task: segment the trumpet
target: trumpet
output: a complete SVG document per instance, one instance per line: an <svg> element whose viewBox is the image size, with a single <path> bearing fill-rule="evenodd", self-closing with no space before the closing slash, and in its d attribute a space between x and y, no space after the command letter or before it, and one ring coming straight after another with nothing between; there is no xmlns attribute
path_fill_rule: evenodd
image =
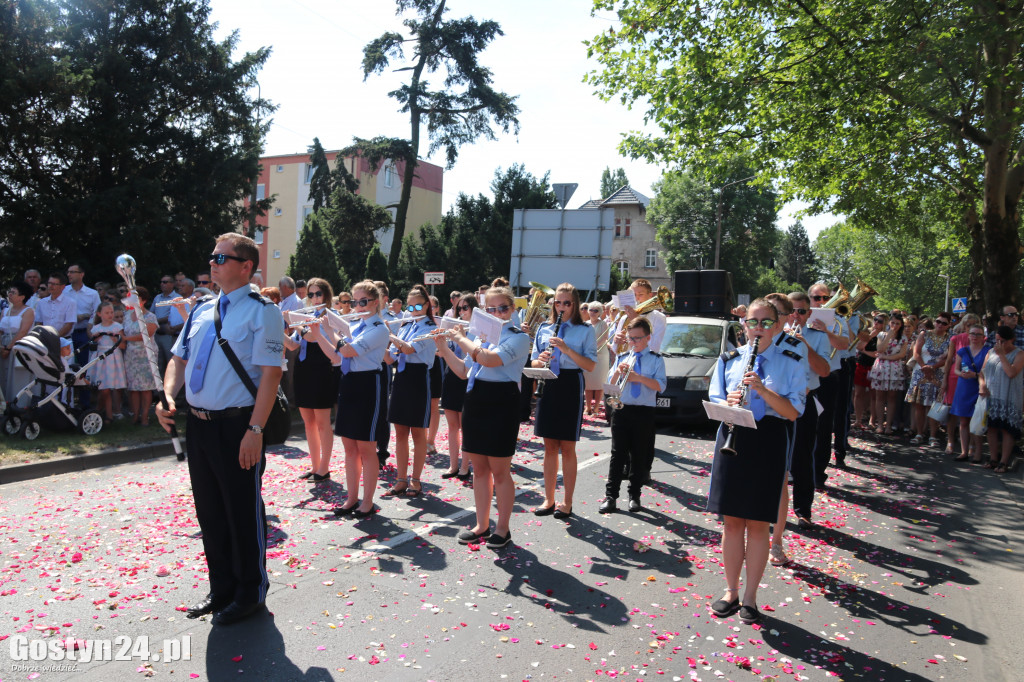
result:
<svg viewBox="0 0 1024 682"><path fill-rule="evenodd" d="M618 410L622 408L624 404L621 400L621 396L628 383L628 379L633 370L636 359L636 354L632 354L628 361L628 368L616 382L615 386L618 390L616 395L612 395L608 397L606 403L611 410Z"/></svg>
<svg viewBox="0 0 1024 682"><path fill-rule="evenodd" d="M665 286L661 286L653 297L642 303L638 304L634 310L638 315L645 315L656 310L671 311L673 307L673 301L669 289ZM611 326L617 328L622 321L626 318L627 314L624 309L616 317ZM616 348L616 355L626 352L628 349L628 344L624 343ZM611 340L612 336L609 332L609 336L605 341L598 349L599 353Z"/></svg>
<svg viewBox="0 0 1024 682"><path fill-rule="evenodd" d="M734 425L729 422L727 437L721 448L721 452L725 454L735 456L738 452L732 447L732 443L734 432ZM757 356L760 337L755 337L753 341L752 348L748 362L743 374L744 376L753 370ZM749 386L746 384L741 384L740 407L744 406L747 400L749 393Z"/></svg>

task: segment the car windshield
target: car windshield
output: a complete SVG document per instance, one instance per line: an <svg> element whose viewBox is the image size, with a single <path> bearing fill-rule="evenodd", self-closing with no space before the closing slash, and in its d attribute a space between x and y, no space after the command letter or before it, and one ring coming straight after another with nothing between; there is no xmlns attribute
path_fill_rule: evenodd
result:
<svg viewBox="0 0 1024 682"><path fill-rule="evenodd" d="M716 357L721 351L723 329L722 325L668 321L661 349L663 354L690 354L705 357Z"/></svg>

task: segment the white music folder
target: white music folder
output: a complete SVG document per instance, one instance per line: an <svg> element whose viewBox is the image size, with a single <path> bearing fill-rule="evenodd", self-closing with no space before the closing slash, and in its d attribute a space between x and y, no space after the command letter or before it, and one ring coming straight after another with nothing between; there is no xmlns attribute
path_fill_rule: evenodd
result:
<svg viewBox="0 0 1024 682"><path fill-rule="evenodd" d="M756 429L756 421L751 410L707 401L702 401L704 407L709 419L733 425Z"/></svg>

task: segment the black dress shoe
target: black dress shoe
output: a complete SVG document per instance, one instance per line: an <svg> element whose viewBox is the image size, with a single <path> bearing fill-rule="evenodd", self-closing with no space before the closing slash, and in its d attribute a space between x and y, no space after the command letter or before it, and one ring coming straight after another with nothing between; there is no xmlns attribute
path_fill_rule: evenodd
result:
<svg viewBox="0 0 1024 682"><path fill-rule="evenodd" d="M556 519L562 520L570 518L573 514L572 515L572 510L570 507L569 511L563 511L555 509L552 516Z"/></svg>
<svg viewBox="0 0 1024 682"><path fill-rule="evenodd" d="M237 602L233 602L225 608L216 612L212 620L213 625L230 625L249 618L263 608L264 604L263 602L244 604Z"/></svg>
<svg viewBox="0 0 1024 682"><path fill-rule="evenodd" d="M806 517L798 516L797 521L798 527L801 529L810 529L816 527L813 521Z"/></svg>
<svg viewBox="0 0 1024 682"><path fill-rule="evenodd" d="M642 508L639 498L630 497L630 499L628 508L629 512L634 513L639 512Z"/></svg>
<svg viewBox="0 0 1024 682"><path fill-rule="evenodd" d="M602 500L598 509L599 513L605 514L610 513L617 510L617 506L615 498L610 497L606 497L602 499Z"/></svg>
<svg viewBox="0 0 1024 682"><path fill-rule="evenodd" d="M351 514L359 507L359 501L354 506L348 507L341 506L334 509L333 514L337 516L343 516Z"/></svg>
<svg viewBox="0 0 1024 682"><path fill-rule="evenodd" d="M215 598L212 594L208 594L204 599L196 604L187 607L186 617L190 619L195 619L207 614L212 613L221 609L232 603L231 598L221 599Z"/></svg>
<svg viewBox="0 0 1024 682"><path fill-rule="evenodd" d="M361 519L374 515L380 510L377 506L373 506L370 510L364 512L357 508L352 511L351 514L354 518Z"/></svg>

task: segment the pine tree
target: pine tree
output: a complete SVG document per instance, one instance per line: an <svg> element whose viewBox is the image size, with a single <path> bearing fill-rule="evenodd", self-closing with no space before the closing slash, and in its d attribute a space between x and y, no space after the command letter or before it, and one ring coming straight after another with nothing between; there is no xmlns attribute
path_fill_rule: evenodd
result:
<svg viewBox="0 0 1024 682"><path fill-rule="evenodd" d="M369 252L365 264L364 280L383 281L390 285L389 279L387 260L380 247L379 243L374 243Z"/></svg>
<svg viewBox="0 0 1024 682"><path fill-rule="evenodd" d="M336 292L348 289L350 285L349 277L339 265L335 256L335 252L323 229L319 216L315 214L308 217L300 235L295 252L291 257L287 274L294 279L308 279L312 277L320 277L327 280Z"/></svg>
<svg viewBox="0 0 1024 682"><path fill-rule="evenodd" d="M601 187L601 198L605 199L622 187L628 185L629 181L623 168L619 168L613 171L608 166L602 173L600 185Z"/></svg>

